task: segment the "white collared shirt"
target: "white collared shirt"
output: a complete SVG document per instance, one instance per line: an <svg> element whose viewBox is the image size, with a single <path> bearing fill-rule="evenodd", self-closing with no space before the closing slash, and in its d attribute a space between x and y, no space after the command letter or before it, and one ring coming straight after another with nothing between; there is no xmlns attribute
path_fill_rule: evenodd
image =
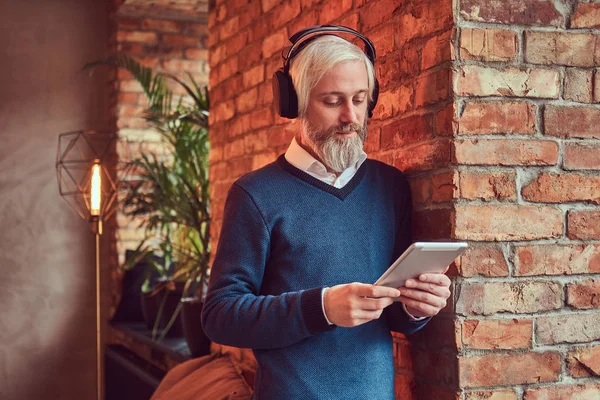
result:
<svg viewBox="0 0 600 400"><path fill-rule="evenodd" d="M324 164L319 161L298 144L294 137L284 156L288 162L297 168L322 181L337 188L342 188L350 181L367 158L367 154L362 151L355 165L349 167L338 176L333 173L328 172Z"/></svg>
<svg viewBox="0 0 600 400"><path fill-rule="evenodd" d="M350 181L367 158L367 154L362 151L355 165L347 168L338 176L333 173L328 172L324 164L316 159L307 151L298 144L294 137L285 154L285 158L290 164L316 178L323 182L338 188L342 188ZM325 291L329 288L324 288L321 293L323 314L329 325L333 325L326 316L323 299ZM404 304L402 304L404 310L412 320L420 320L425 317L417 318L408 312Z"/></svg>

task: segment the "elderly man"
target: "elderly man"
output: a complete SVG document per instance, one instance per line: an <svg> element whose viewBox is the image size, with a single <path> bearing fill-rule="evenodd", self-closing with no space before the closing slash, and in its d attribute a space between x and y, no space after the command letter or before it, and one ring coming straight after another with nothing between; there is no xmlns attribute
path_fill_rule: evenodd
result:
<svg viewBox="0 0 600 400"><path fill-rule="evenodd" d="M203 326L208 336L217 343L252 349L258 362L255 390L255 399L394 399L394 373L391 330L409 334L421 328L444 307L449 294L450 281L444 274L425 274L397 289L372 284L411 243L411 201L409 187L403 174L393 167L366 157L363 146L367 133L367 119L376 103L378 85L374 73L375 52L370 41L358 33L345 27L321 26L306 29L289 38L293 44L282 69L275 76L275 96L280 114L289 118L299 117L298 131L287 152L272 163L242 177L232 185L226 202L222 229L202 316ZM349 33L365 41L366 52L341 37L339 33Z"/></svg>

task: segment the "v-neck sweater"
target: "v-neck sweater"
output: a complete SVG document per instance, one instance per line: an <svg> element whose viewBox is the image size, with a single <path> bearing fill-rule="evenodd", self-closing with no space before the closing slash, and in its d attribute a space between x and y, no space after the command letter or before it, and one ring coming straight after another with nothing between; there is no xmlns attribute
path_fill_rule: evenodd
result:
<svg viewBox="0 0 600 400"><path fill-rule="evenodd" d="M391 330L409 334L421 328L429 321L411 321L398 303L386 308L381 318L353 328L330 326L325 319L321 305L321 291L323 287L352 282L373 283L411 243L411 200L407 181L398 169L368 158L348 183L339 189L325 183L290 164L282 154L275 162L243 176L232 185L226 201L221 232L202 315L204 330L211 340L222 344L253 349L258 363L254 399L394 399L394 374Z"/></svg>

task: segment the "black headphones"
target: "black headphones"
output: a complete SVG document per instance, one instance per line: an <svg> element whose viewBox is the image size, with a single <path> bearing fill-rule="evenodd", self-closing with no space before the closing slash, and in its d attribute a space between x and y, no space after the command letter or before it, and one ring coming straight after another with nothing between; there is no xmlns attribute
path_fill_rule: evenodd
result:
<svg viewBox="0 0 600 400"><path fill-rule="evenodd" d="M376 53L373 43L367 38L358 32L350 28L344 26L330 25L317 25L301 30L288 39L293 44L289 49L287 55L282 55L284 62L283 67L278 70L274 73L272 83L273 87L274 101L278 114L283 117L290 119L295 119L298 115L298 100L289 71L290 61L309 43L317 37L329 34L334 34L338 32L351 34L357 37L363 41L365 45L365 54L374 66L375 63ZM378 99L379 83L375 77L372 101L367 105L368 117L372 117L373 111Z"/></svg>

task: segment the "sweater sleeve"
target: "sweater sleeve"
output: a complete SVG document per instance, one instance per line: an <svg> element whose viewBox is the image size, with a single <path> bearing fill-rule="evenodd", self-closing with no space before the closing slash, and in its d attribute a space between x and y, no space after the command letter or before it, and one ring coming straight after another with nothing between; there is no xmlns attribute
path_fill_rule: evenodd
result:
<svg viewBox="0 0 600 400"><path fill-rule="evenodd" d="M398 257L409 247L412 242L412 203L410 187L405 177L401 174L401 178L396 185L398 196L396 237L394 251L394 260ZM384 314L387 320L390 330L405 334L409 334L417 331L424 327L431 318L419 320L414 320L410 318L404 309L402 303L396 302L384 310Z"/></svg>
<svg viewBox="0 0 600 400"><path fill-rule="evenodd" d="M257 349L268 349L288 346L314 334L336 328L328 325L322 310L321 301L321 287L275 295L259 295L270 248L270 232L259 210L250 195L240 186L234 183L226 200L222 227L217 250L211 272L211 276L202 314L202 322L204 330L208 337L215 342L232 346Z"/></svg>

